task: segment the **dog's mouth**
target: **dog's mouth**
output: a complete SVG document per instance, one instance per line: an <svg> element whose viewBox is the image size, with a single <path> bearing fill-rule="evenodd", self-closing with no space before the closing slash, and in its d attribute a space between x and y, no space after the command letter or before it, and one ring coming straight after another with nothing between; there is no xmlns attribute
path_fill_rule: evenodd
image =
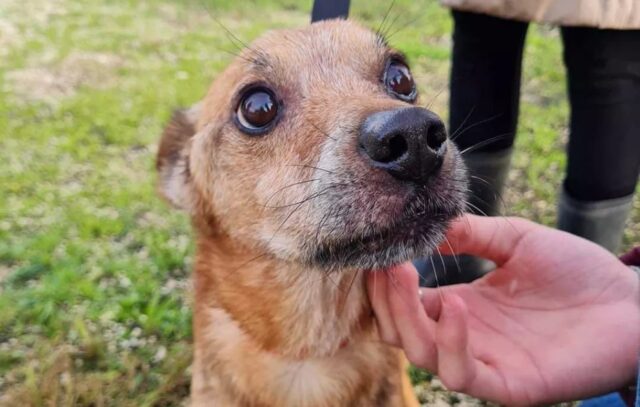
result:
<svg viewBox="0 0 640 407"><path fill-rule="evenodd" d="M416 198L408 202L400 216L395 217L395 221L386 227L368 231L362 234L342 237L330 242L321 243L313 252L310 258L310 262L324 269L342 269L346 268L369 269L376 269L390 267L414 259L427 256L435 249L443 238L450 221L462 214L463 210L463 202L452 202L448 205L438 205Z"/></svg>

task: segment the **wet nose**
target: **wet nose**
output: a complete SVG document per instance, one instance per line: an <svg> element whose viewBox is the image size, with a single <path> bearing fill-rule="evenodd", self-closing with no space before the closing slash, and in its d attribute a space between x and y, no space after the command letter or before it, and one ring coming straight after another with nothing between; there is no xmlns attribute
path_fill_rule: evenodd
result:
<svg viewBox="0 0 640 407"><path fill-rule="evenodd" d="M359 145L361 153L367 158L371 166L384 170L397 179L418 183L424 183L441 168L446 148L446 132L444 124L438 116L427 109L415 107L377 112L364 119L359 136Z"/></svg>

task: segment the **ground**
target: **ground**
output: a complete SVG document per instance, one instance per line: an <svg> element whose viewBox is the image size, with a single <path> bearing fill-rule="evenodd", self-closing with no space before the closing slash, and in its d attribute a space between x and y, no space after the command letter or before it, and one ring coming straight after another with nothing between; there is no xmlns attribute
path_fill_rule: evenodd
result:
<svg viewBox="0 0 640 407"><path fill-rule="evenodd" d="M161 129L174 107L189 105L201 98L210 80L234 57L235 45L220 23L242 40L249 40L270 28L307 25L310 1L258 0L239 3L220 0L84 0L3 0L0 4L0 290L0 406L180 406L188 390L191 329L189 278L192 248L188 219L163 203L155 194L154 154ZM560 46L556 29L537 27L530 31L525 59L523 100L515 165L505 197L509 213L521 215L546 224L554 224L555 198L564 169L567 108ZM451 21L435 1L397 0L390 14L391 43L408 54L423 95L436 111L446 116ZM357 1L353 2L353 17L373 27L379 24L391 0ZM640 241L640 204L637 199L630 227L625 238L625 248ZM437 401L424 399L429 405L472 405L477 402L438 390ZM438 387L437 380L422 372L413 372L421 390Z"/></svg>

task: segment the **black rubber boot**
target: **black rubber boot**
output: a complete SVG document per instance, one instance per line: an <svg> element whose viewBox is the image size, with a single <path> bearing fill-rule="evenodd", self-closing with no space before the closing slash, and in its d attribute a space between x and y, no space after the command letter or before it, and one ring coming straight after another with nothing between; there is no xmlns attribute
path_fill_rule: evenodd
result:
<svg viewBox="0 0 640 407"><path fill-rule="evenodd" d="M349 12L350 0L315 0L313 5L311 19L311 23L319 21L339 18L343 19L347 19Z"/></svg>
<svg viewBox="0 0 640 407"><path fill-rule="evenodd" d="M487 216L495 216L500 214L502 201L502 191L508 175L512 153L512 148L496 151L471 153L463 157L468 169L470 185L470 192L468 200L468 212ZM413 261L421 277L421 285L431 287L470 282L492 270L495 266L492 262L473 256L466 255L450 256L440 256L436 254L429 258Z"/></svg>
<svg viewBox="0 0 640 407"><path fill-rule="evenodd" d="M587 202L574 199L563 188L558 205L558 229L583 237L600 245L612 252L617 253L624 233L625 225L633 206L633 195L609 200Z"/></svg>

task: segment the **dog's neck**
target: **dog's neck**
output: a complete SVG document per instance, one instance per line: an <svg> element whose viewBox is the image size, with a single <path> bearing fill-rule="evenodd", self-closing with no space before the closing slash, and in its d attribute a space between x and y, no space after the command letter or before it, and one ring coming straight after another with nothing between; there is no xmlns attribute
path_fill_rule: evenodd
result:
<svg viewBox="0 0 640 407"><path fill-rule="evenodd" d="M330 274L295 263L286 262L273 257L250 252L225 237L212 238L199 236L195 269L195 287L198 307L222 309L256 345L266 351L297 359L330 356L349 343L371 339L374 327L370 306L365 291L364 272L360 270L345 270Z"/></svg>

